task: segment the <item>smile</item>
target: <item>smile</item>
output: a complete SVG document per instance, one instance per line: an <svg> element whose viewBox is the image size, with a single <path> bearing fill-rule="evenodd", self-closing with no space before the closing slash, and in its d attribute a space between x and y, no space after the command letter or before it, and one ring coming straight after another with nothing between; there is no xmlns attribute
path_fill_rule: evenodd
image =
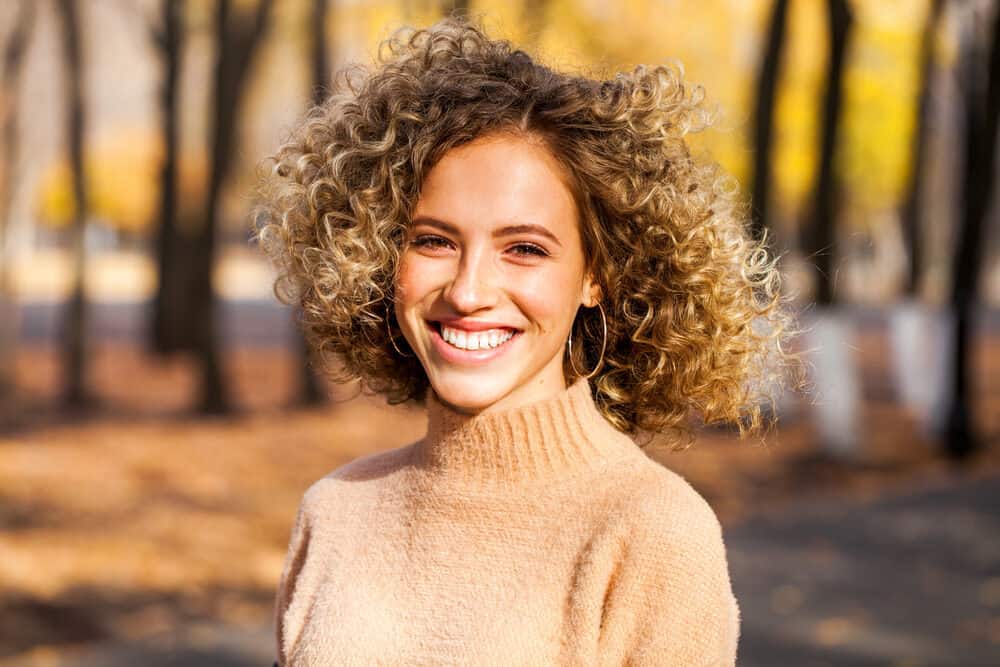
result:
<svg viewBox="0 0 1000 667"><path fill-rule="evenodd" d="M496 328L479 331L470 331L446 326L439 322L427 322L435 349L439 356L448 362L466 365L476 365L493 360L506 352L522 332L512 328Z"/></svg>
<svg viewBox="0 0 1000 667"><path fill-rule="evenodd" d="M441 324L441 337L448 343L457 348L467 350L491 349L501 346L514 335L516 331L509 329L492 329L484 331L469 332L459 329L452 328Z"/></svg>

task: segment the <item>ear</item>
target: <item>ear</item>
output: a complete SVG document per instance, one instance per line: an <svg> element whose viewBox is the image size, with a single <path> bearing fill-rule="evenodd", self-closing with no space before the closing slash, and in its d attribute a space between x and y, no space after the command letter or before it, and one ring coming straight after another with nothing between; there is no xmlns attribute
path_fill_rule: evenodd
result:
<svg viewBox="0 0 1000 667"><path fill-rule="evenodd" d="M592 276L588 274L584 280L581 300L584 306L589 307L595 307L602 299L602 291L599 284L594 280Z"/></svg>

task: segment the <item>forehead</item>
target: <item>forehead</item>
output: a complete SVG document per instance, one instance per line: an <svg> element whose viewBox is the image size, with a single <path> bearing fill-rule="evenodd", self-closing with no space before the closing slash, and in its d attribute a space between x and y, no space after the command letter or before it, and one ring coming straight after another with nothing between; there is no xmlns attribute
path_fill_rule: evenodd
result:
<svg viewBox="0 0 1000 667"><path fill-rule="evenodd" d="M563 168L547 148L538 141L512 135L500 134L480 138L447 151L425 177L413 217L422 215L440 219L464 230L483 229L514 223L543 224L557 234L567 234L577 229L577 210L573 195L566 183Z"/></svg>

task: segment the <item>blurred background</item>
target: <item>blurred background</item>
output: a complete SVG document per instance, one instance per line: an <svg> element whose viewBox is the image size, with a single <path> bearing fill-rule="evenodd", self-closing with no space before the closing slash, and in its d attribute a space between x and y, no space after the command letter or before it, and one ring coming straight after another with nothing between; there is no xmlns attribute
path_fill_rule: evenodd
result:
<svg viewBox="0 0 1000 667"><path fill-rule="evenodd" d="M1000 291L997 124L1000 107L1000 10L990 0L480 0L1 0L0 5L0 665L270 665L274 655L271 607L297 505L308 484L357 456L406 444L423 435L424 415L313 376L291 312L271 296L272 272L250 240L249 218L255 169L347 63L370 64L381 40L401 24L424 26L455 10L482 14L486 27L557 67L607 77L640 63L679 61L719 114L714 126L691 140L733 174L751 207L753 233L767 235L781 259L787 293L808 330L794 345L810 354L812 393L786 395L778 406L779 428L764 441L737 440L729 429L703 429L691 450L657 450L654 457L685 476L712 504L723 523L735 590L743 613L740 665L1000 665Z"/></svg>

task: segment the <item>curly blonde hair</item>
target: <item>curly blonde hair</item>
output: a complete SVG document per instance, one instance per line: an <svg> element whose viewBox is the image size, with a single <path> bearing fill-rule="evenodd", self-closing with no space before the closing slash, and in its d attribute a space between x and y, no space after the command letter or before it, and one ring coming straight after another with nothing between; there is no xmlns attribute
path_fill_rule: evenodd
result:
<svg viewBox="0 0 1000 667"><path fill-rule="evenodd" d="M597 406L611 423L628 435L673 433L690 445L694 415L709 423L736 424L741 436L773 426L774 400L797 357L783 349L793 321L780 294L780 274L763 241L749 235L734 181L711 159L696 159L684 136L711 123L701 88L685 83L680 67L642 66L604 81L553 71L504 40L490 39L479 24L451 16L425 29L401 28L381 43L375 69L352 67L340 71L329 99L312 110L260 169L259 201L253 215L257 239L279 269L274 291L281 301L301 307L301 323L322 367L337 382L360 380L363 389L385 395L391 404L425 400L429 382L416 356L398 354L397 346L406 344L393 317L393 286L409 220L425 175L448 150L488 133L513 132L541 139L564 169L578 206L586 265L599 284L607 320L606 352L591 385ZM594 368L601 349L603 328L596 309L581 309L573 354L576 368ZM567 355L563 368L568 382L576 375Z"/></svg>

